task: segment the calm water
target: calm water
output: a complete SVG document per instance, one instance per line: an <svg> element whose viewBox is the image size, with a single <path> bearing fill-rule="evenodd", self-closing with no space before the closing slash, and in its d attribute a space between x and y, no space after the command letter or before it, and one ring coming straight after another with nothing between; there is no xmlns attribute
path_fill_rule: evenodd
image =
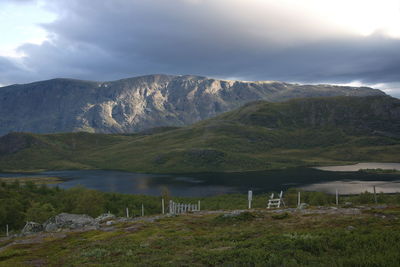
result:
<svg viewBox="0 0 400 267"><path fill-rule="evenodd" d="M64 188L68 188L80 185L90 188L108 192L114 192L153 195L159 195L165 187L175 196L208 196L229 193L244 193L251 189L256 193L285 190L289 188L302 188L306 190L320 191L332 193L337 189L343 194L353 194L362 192L366 190L371 191L374 184L379 192L400 192L400 174L369 174L358 172L347 172L325 171L309 168L296 169L255 172L229 173L202 173L182 175L164 175L131 173L127 172L95 170L75 171L52 171L29 175L33 177L38 176L60 177L65 181L57 186ZM29 176L25 174L10 174L0 173L0 177L8 177Z"/></svg>

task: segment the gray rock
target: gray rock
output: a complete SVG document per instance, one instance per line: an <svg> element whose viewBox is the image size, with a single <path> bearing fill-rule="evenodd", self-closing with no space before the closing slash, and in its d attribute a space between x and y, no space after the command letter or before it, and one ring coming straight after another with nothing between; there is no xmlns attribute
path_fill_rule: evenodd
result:
<svg viewBox="0 0 400 267"><path fill-rule="evenodd" d="M76 214L61 213L51 218L46 222L43 225L44 229L48 232L52 232L57 231L63 229L77 229L93 227L98 227L98 222L90 216L83 214L84 215Z"/></svg>
<svg viewBox="0 0 400 267"><path fill-rule="evenodd" d="M350 231L357 229L353 226L347 226L347 228L346 229Z"/></svg>
<svg viewBox="0 0 400 267"><path fill-rule="evenodd" d="M196 76L149 75L109 82L97 82L66 79L56 79L21 85L14 85L2 87L0 91L0 136L12 132L23 132L46 133L84 131L106 133L122 133L142 131L149 128L163 126L181 126L190 124L236 108L250 102L258 100L279 101L302 97L343 96L358 96L385 95L383 92L372 88L324 85L303 85L272 81L262 82L252 82L220 80ZM399 108L395 106L386 107L394 117L400 116ZM25 145L20 142L17 146L11 145L6 148L10 152L14 152ZM154 160L163 160L161 157ZM70 149L74 149L73 143ZM384 109L382 113L388 112Z"/></svg>
<svg viewBox="0 0 400 267"><path fill-rule="evenodd" d="M55 232L59 230L58 226L54 223L49 223L51 222L43 224L44 228L44 231L47 232Z"/></svg>
<svg viewBox="0 0 400 267"><path fill-rule="evenodd" d="M22 228L21 235L29 235L41 232L43 231L43 226L41 224L34 222L27 222L23 229Z"/></svg>
<svg viewBox="0 0 400 267"><path fill-rule="evenodd" d="M95 219L97 223L103 223L108 221L115 220L116 218L116 216L110 213L106 213L102 214Z"/></svg>

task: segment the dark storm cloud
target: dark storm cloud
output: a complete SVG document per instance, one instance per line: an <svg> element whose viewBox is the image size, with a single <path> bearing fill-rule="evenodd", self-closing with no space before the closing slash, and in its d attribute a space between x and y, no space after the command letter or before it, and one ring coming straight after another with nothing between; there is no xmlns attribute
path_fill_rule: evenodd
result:
<svg viewBox="0 0 400 267"><path fill-rule="evenodd" d="M228 1L222 1L226 6L220 6L212 1L178 0L164 1L160 0L132 1L119 0L109 1L69 0L71 1L48 1L48 8L59 16L55 22L43 26L49 33L49 41L39 45L27 44L18 49L28 56L22 60L24 69L13 69L0 76L0 83L26 81L32 79L44 79L62 76L85 79L106 80L151 73L194 74L224 78L233 77L250 80L282 80L286 81L347 83L356 80L370 84L400 82L400 40L388 38L378 33L367 37L333 34L324 36L324 24L317 27L306 25L309 32L299 33L296 24L307 23L301 18L296 21L288 21L290 16L286 14L281 23L273 12L264 15L267 19L261 24L245 11L231 9ZM8 63L0 60L0 70ZM321 38L312 38L314 33L321 34Z"/></svg>

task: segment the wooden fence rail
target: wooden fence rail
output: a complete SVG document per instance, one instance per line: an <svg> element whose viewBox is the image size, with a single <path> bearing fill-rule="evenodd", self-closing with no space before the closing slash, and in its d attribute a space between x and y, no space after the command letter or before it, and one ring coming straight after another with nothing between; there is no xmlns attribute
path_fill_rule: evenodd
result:
<svg viewBox="0 0 400 267"><path fill-rule="evenodd" d="M171 200L169 202L169 214L180 214L192 211L200 211L200 201L198 201L198 204L191 204L177 203Z"/></svg>

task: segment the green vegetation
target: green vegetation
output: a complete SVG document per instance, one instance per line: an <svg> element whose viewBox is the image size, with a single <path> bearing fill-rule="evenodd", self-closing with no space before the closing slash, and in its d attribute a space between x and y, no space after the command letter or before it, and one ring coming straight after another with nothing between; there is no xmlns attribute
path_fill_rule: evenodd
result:
<svg viewBox="0 0 400 267"><path fill-rule="evenodd" d="M144 204L145 210L145 215L161 214L161 197L167 203L171 199L177 202L196 204L199 199L204 210L228 210L247 209L247 194L227 194L215 196L195 198L185 197L174 197L169 194L168 190L164 190L162 196L155 196L135 195L116 193L110 193L93 190L82 187L76 187L66 190L55 187L51 188L43 184L39 186L29 181L23 186L17 181L13 183L0 183L0 234L4 233L6 224L13 230L19 231L24 225L27 220L42 223L52 216L64 212L70 213L85 214L96 217L109 211L117 216L124 217L126 206L130 211L130 215L136 217L141 215L141 205ZM302 201L312 206L335 205L335 196L320 192L302 192ZM340 196L340 203L350 202L354 205L376 203L373 193L366 192L358 195ZM400 194L385 194L381 193L377 195L377 204L400 205ZM297 207L297 189L290 189L284 193L284 201L288 207ZM265 208L270 194L258 194L253 197L252 208Z"/></svg>
<svg viewBox="0 0 400 267"><path fill-rule="evenodd" d="M281 103L256 102L217 117L183 128L167 127L129 135L115 135L80 133L44 134L13 133L0 138L0 170L13 172L64 169L112 169L155 173L265 170L291 167L342 164L363 161L386 162L400 162L399 120L386 112L400 107L399 100L388 97L357 98L353 97L335 97L337 98L302 99ZM397 266L400 261L400 223L400 194L373 194L366 192L355 196L341 196L340 204L347 207L379 204L386 207L372 207L361 214L329 214L293 212L274 213L265 211L268 194L254 195L251 211L228 214L220 212L167 217L154 222L143 221L119 223L110 227L110 231L71 232L46 234L17 239L21 244L12 244L13 240L0 239L0 266L220 266ZM27 221L44 222L50 217L62 212L85 214L95 217L108 211L120 217L124 216L126 206L132 216L138 217L143 203L146 216L161 213L161 197L179 202L194 203L201 199L202 210L247 210L247 195L233 194L202 198L173 197L166 189L160 197L101 192L80 187L64 190L29 181L16 179L0 181L0 234L4 234L6 224L14 232L19 231ZM319 192L302 192L302 201L312 206L311 211L318 206L326 206L322 210L335 203L335 196ZM285 191L284 200L288 207L297 207L297 189Z"/></svg>
<svg viewBox="0 0 400 267"><path fill-rule="evenodd" d="M400 171L395 169L384 169L379 168L375 169L361 169L358 171L368 173L385 174L400 174Z"/></svg>
<svg viewBox="0 0 400 267"><path fill-rule="evenodd" d="M293 213L289 215L274 215L263 210L259 210L243 213L236 217L225 217L219 214L202 215L190 214L182 216L161 219L153 223L143 222L127 223L116 225L114 231L96 231L69 233L32 238L32 243L28 237L26 243L13 245L0 252L0 266L36 266L40 264L46 266L397 266L400 261L399 249L400 227L397 219L400 213L399 208L389 208L378 211L396 214L391 216L379 216L374 212L357 215L341 215Z"/></svg>
<svg viewBox="0 0 400 267"><path fill-rule="evenodd" d="M377 194L377 200L381 207L373 206L359 214L320 214L312 212L315 206L335 204L334 196L318 192L302 192L302 200L312 206L307 213L295 212L272 213L265 210L267 194L253 196L253 210L240 213L189 214L176 217L166 217L153 222L142 221L119 223L113 226L111 231L68 232L38 235L14 239L17 243L12 245L13 240L0 239L0 266L133 266L214 266L218 265L295 266L397 266L400 259L399 249L400 225L398 221L400 214L400 194ZM80 187L64 190L31 183L21 186L18 182L0 184L0 226L3 230L8 223L12 231L21 228L26 220L41 222L52 216L61 212L84 213L96 216L108 210L120 216L124 216L124 208L129 207L136 217L143 202L147 216L160 213L160 197L106 193ZM210 210L245 210L247 205L247 195L233 194L201 198L203 209ZM367 192L359 195L341 197L341 203L350 202L354 205L367 205L375 203L373 194ZM284 200L288 206L295 207L297 203L297 189L291 189L284 193ZM197 199L173 197L175 201L196 203ZM165 189L163 195L166 200L172 197ZM382 204L386 204L387 208L382 208Z"/></svg>
<svg viewBox="0 0 400 267"><path fill-rule="evenodd" d="M20 182L18 183L25 184L29 182L32 182L37 185L46 184L57 184L62 182L62 179L58 177L1 177L0 180L0 182L9 183Z"/></svg>
<svg viewBox="0 0 400 267"><path fill-rule="evenodd" d="M139 134L121 135L92 134L88 133L70 133L41 135L21 133L14 133L0 138L0 171L22 171L68 169L108 169L155 173L199 172L265 170L304 166L347 164L358 162L400 162L399 120L379 110L392 110L400 106L400 100L388 97L333 97L335 98L300 99L281 103L255 102L238 109L188 127L178 128L168 127Z"/></svg>

